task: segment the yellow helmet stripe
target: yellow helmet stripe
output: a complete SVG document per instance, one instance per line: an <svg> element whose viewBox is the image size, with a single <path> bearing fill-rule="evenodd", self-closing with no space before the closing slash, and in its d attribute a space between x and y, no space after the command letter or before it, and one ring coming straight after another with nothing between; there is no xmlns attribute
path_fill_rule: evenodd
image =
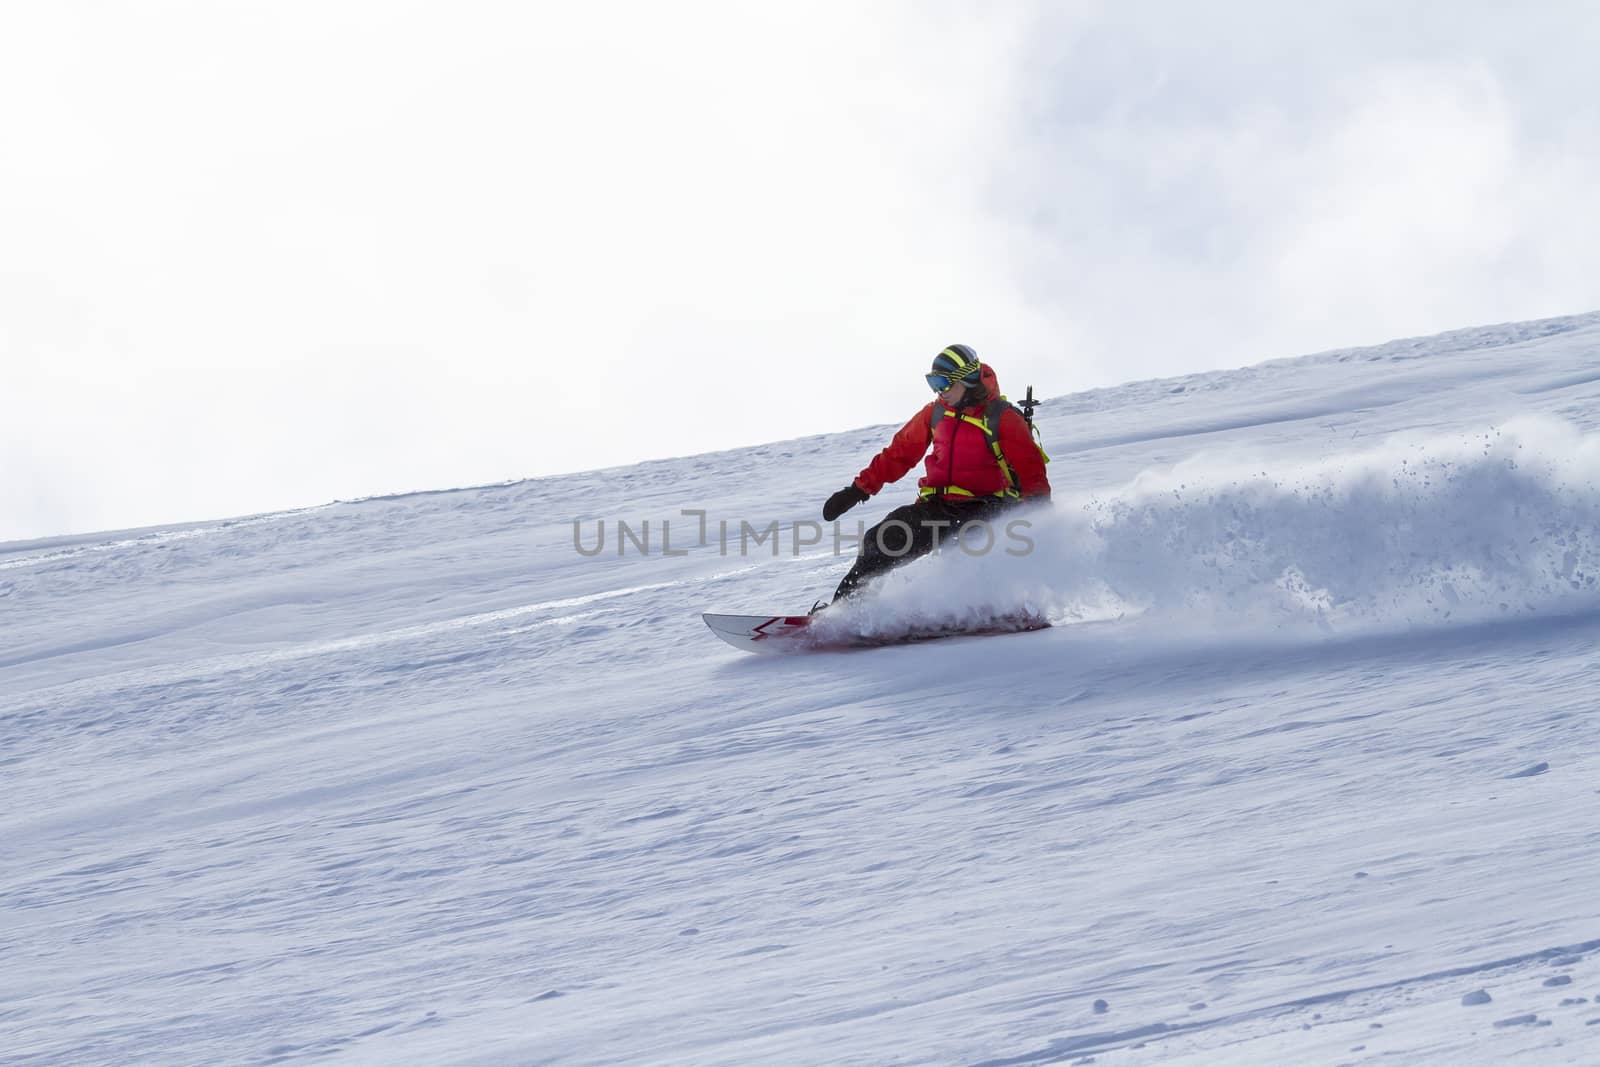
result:
<svg viewBox="0 0 1600 1067"><path fill-rule="evenodd" d="M952 376L956 378L963 378L970 374L981 366L981 361L969 361L966 356L958 351L952 346L943 350L940 354L952 360L956 365L957 370Z"/></svg>

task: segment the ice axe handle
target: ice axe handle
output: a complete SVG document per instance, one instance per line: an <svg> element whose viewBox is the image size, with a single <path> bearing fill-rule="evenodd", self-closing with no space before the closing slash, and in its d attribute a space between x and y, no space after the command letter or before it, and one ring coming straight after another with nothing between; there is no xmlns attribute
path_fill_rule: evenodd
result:
<svg viewBox="0 0 1600 1067"><path fill-rule="evenodd" d="M1027 424L1031 426L1035 407L1043 402L1033 398L1033 388L1029 384L1024 398L1017 405L1023 412Z"/></svg>

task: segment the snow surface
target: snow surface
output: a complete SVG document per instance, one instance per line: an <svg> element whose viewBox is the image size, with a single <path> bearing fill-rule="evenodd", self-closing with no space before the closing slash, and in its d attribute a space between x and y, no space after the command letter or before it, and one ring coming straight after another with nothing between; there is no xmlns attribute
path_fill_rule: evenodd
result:
<svg viewBox="0 0 1600 1067"><path fill-rule="evenodd" d="M884 441L893 426L567 477L122 534L0 546L0 1051L5 1063L280 1063L334 1054L348 1063L728 1064L1600 1063L1600 727L1594 686L1600 609L1600 314L1483 329L1059 398L1040 409L1056 502L1033 516L1029 555L944 553L906 568L827 624L868 629L1032 606L1061 624L1038 633L799 657L747 657L704 630L699 611L802 611L848 565L803 525ZM780 555L718 545L719 523L784 523ZM651 523L651 552L617 551L617 520ZM846 517L871 521L908 496L908 479ZM582 556L604 518L606 551Z"/></svg>

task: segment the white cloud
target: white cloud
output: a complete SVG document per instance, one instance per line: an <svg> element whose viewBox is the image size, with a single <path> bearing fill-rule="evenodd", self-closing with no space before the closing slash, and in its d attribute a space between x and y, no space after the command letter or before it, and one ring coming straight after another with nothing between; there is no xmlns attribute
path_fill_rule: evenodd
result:
<svg viewBox="0 0 1600 1067"><path fill-rule="evenodd" d="M8 423L0 439L0 538L243 512L373 492L460 484L618 463L904 418L921 402L921 365L941 345L963 339L994 359L1005 383L1049 393L1480 322L1597 306L1595 225L1584 205L1597 176L1596 124L1552 118L1589 86L1594 18L1574 4L1569 27L1548 9L1514 19L1489 8L1371 6L1320 22L1264 4L1222 10L936 5L438 5L347 2L312 5L25 5L0 28L0 345Z"/></svg>

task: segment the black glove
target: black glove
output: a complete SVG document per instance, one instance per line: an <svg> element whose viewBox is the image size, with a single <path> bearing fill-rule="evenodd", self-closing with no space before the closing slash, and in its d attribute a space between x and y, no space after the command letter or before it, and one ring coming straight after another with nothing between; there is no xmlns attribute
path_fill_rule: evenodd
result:
<svg viewBox="0 0 1600 1067"><path fill-rule="evenodd" d="M822 510L823 520L831 522L853 507L869 499L869 494L853 484L832 494L825 503Z"/></svg>

